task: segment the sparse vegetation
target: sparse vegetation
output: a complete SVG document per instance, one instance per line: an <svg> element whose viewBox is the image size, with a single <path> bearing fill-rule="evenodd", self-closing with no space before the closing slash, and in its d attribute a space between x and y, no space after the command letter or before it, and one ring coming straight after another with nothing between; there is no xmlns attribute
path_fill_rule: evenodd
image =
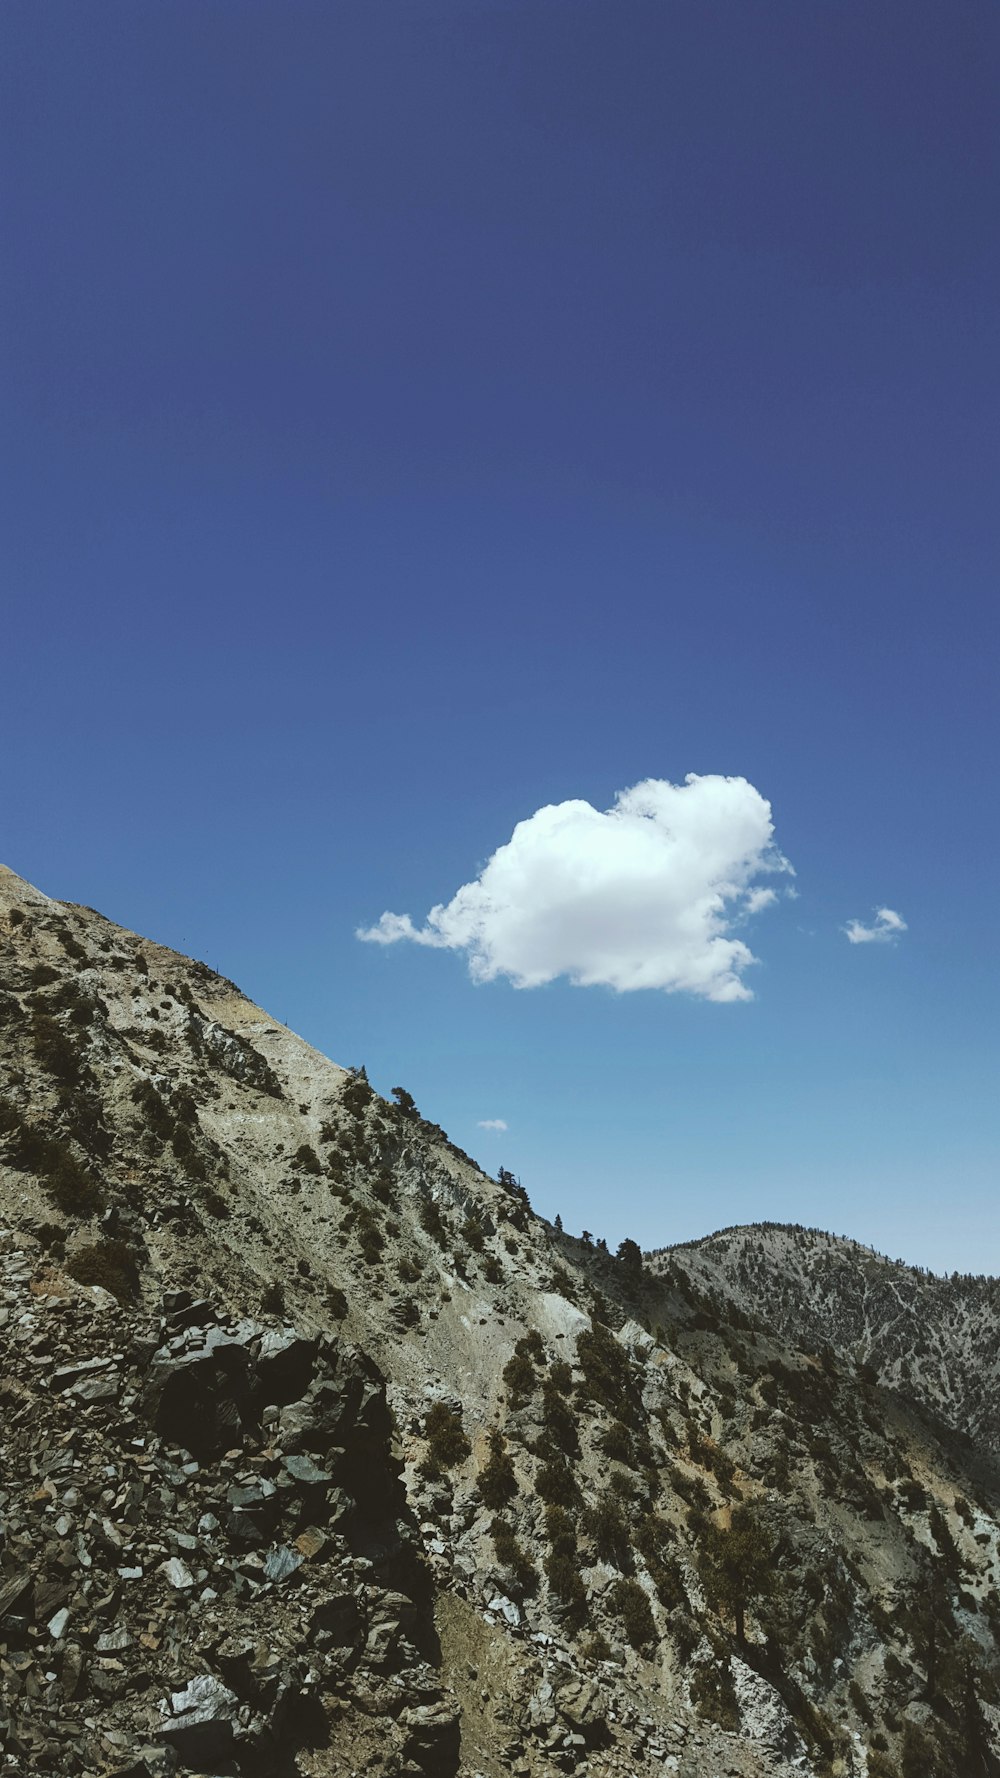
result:
<svg viewBox="0 0 1000 1778"><path fill-rule="evenodd" d="M621 1578L613 1583L608 1591L607 1600L609 1608L620 1620L627 1640L637 1650L648 1650L656 1640L656 1629L648 1597L638 1582L633 1579Z"/></svg>
<svg viewBox="0 0 1000 1778"><path fill-rule="evenodd" d="M571 1506L578 1498L579 1491L571 1470L566 1463L560 1460L542 1463L536 1475L535 1488L538 1497L544 1502L551 1505Z"/></svg>
<svg viewBox="0 0 1000 1778"><path fill-rule="evenodd" d="M514 1589L520 1597L534 1592L538 1583L538 1573L532 1561L517 1539L511 1527L502 1519L494 1519L489 1529L498 1561L508 1572L514 1583Z"/></svg>
<svg viewBox="0 0 1000 1778"><path fill-rule="evenodd" d="M503 1435L497 1428L490 1431L488 1442L489 1455L477 1478L479 1492L485 1506L498 1511L517 1495L517 1482L513 1464Z"/></svg>
<svg viewBox="0 0 1000 1778"><path fill-rule="evenodd" d="M727 1663L721 1660L701 1662L694 1670L690 1682L691 1699L702 1718L733 1732L738 1731L740 1724L739 1712L731 1674Z"/></svg>
<svg viewBox="0 0 1000 1778"><path fill-rule="evenodd" d="M631 1567L632 1553L630 1530L623 1515L620 1502L609 1492L599 1496L585 1516L585 1526L599 1559L613 1564L621 1570Z"/></svg>
<svg viewBox="0 0 1000 1778"><path fill-rule="evenodd" d="M139 1285L139 1274L134 1253L125 1242L113 1238L78 1247L65 1261L65 1271L80 1283L100 1286L123 1303L137 1296Z"/></svg>
<svg viewBox="0 0 1000 1778"><path fill-rule="evenodd" d="M734 1620L737 1640L742 1643L745 1639L745 1614L750 1605L765 1598L770 1592L773 1581L773 1542L750 1506L742 1505L733 1510L729 1525L711 1525L707 1528L699 1555L699 1570L708 1601L720 1612L731 1615Z"/></svg>
<svg viewBox="0 0 1000 1778"><path fill-rule="evenodd" d="M529 1358L523 1353L516 1351L504 1367L502 1375L514 1406L527 1399L533 1392L536 1386L536 1373Z"/></svg>
<svg viewBox="0 0 1000 1778"><path fill-rule="evenodd" d="M586 1622L588 1613L587 1596L575 1562L569 1555L554 1551L545 1559L544 1570L550 1591L560 1608L561 1616L569 1629L577 1633Z"/></svg>
<svg viewBox="0 0 1000 1778"><path fill-rule="evenodd" d="M432 1405L425 1416L424 1435L428 1442L428 1454L433 1465L443 1469L451 1468L464 1461L471 1453L471 1446L462 1426L461 1416L441 1401Z"/></svg>
<svg viewBox="0 0 1000 1778"><path fill-rule="evenodd" d="M634 1398L634 1386L627 1354L609 1329L599 1321L592 1328L583 1330L577 1338L577 1363L583 1374L580 1392L582 1397L609 1410L620 1418L631 1418Z"/></svg>
<svg viewBox="0 0 1000 1778"><path fill-rule="evenodd" d="M101 1185L78 1159L65 1140L45 1135L33 1125L19 1122L16 1118L8 1136L8 1156L13 1166L34 1173L40 1177L56 1207L68 1216L84 1219L104 1208L105 1198Z"/></svg>

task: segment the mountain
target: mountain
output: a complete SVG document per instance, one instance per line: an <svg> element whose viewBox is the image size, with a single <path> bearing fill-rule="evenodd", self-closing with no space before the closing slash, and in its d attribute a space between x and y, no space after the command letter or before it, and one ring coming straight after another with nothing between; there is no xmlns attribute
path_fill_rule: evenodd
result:
<svg viewBox="0 0 1000 1778"><path fill-rule="evenodd" d="M927 1278L844 1242L798 1230L749 1227L645 1257L629 1242L615 1256L542 1220L510 1174L491 1180L398 1090L386 1102L358 1071L328 1061L211 970L0 871L0 1338L5 1459L0 1486L0 1738L13 1773L407 1775L737 1778L944 1778L1000 1772L1000 1473L993 1427L997 1314L993 1281Z"/></svg>
<svg viewBox="0 0 1000 1778"><path fill-rule="evenodd" d="M826 1345L875 1369L881 1383L940 1418L996 1458L1000 1456L1000 1280L990 1277L937 1276L889 1259L855 1242L811 1229L767 1224L722 1230L700 1241L651 1254L650 1267L661 1278L682 1272L689 1286L722 1298L785 1337L818 1349Z"/></svg>

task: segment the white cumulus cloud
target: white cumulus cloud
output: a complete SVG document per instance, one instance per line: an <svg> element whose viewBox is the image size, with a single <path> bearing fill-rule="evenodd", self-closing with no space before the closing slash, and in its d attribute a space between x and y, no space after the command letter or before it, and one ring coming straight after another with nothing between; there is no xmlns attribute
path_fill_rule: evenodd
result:
<svg viewBox="0 0 1000 1778"><path fill-rule="evenodd" d="M501 1118L487 1119L478 1121L477 1127L486 1131L499 1132L506 1132L509 1128L507 1122Z"/></svg>
<svg viewBox="0 0 1000 1778"><path fill-rule="evenodd" d="M875 920L869 926L854 918L843 928L849 942L853 944L893 942L899 935L907 930L907 923L897 912L886 906L875 909Z"/></svg>
<svg viewBox="0 0 1000 1778"><path fill-rule="evenodd" d="M474 881L460 887L449 902L434 906L420 927L408 916L385 911L376 925L357 931L360 939L388 946L401 941L466 953L472 978L480 983L505 976L518 988L537 987L564 975L573 985L688 992L719 1003L752 998L742 974L756 958L733 929L775 899L774 890L753 883L762 874L793 871L774 844L771 806L745 778L690 774L681 785L650 778L618 794L612 809L600 811L580 799L543 807L519 824Z"/></svg>

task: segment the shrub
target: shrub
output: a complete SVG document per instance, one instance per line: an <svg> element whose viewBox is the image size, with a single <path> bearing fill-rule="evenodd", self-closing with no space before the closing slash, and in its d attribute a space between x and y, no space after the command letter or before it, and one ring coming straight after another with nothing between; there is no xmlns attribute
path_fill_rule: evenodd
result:
<svg viewBox="0 0 1000 1778"><path fill-rule="evenodd" d="M617 1501L609 1493L601 1496L587 1514L585 1520L586 1529L594 1544L599 1560L611 1562L621 1570L631 1565L631 1542L629 1530Z"/></svg>
<svg viewBox="0 0 1000 1778"><path fill-rule="evenodd" d="M498 1260L494 1255L488 1255L483 1266L484 1275L487 1281L495 1284L500 1282L502 1278L502 1269Z"/></svg>
<svg viewBox="0 0 1000 1778"><path fill-rule="evenodd" d="M553 1504L546 1507L544 1517L545 1532L555 1554L570 1557L576 1555L577 1545L577 1536L574 1520L564 1507Z"/></svg>
<svg viewBox="0 0 1000 1778"><path fill-rule="evenodd" d="M67 1232L62 1225L52 1222L42 1222L35 1230L36 1237L43 1249L50 1250L64 1243Z"/></svg>
<svg viewBox="0 0 1000 1778"><path fill-rule="evenodd" d="M686 1665L701 1639L701 1631L697 1623L683 1607L676 1607L670 1613L670 1633L682 1665Z"/></svg>
<svg viewBox="0 0 1000 1778"><path fill-rule="evenodd" d="M597 1442L604 1455L613 1460L631 1466L634 1461L632 1439L627 1427L620 1421L615 1420L600 1435Z"/></svg>
<svg viewBox="0 0 1000 1778"><path fill-rule="evenodd" d="M50 1014L36 1013L32 1022L32 1039L38 1064L60 1082L67 1085L75 1083L80 1076L80 1059L74 1044Z"/></svg>
<svg viewBox="0 0 1000 1778"><path fill-rule="evenodd" d="M897 1491L902 1504L911 1512L925 1511L929 1504L929 1497L926 1491L920 1483L913 1479L909 1479L899 1484Z"/></svg>
<svg viewBox="0 0 1000 1778"><path fill-rule="evenodd" d="M607 1327L598 1321L592 1329L582 1331L577 1340L577 1362L583 1373L582 1394L620 1416L624 1405L632 1402L633 1382L627 1354Z"/></svg>
<svg viewBox="0 0 1000 1778"><path fill-rule="evenodd" d="M529 1397L535 1388L536 1381L535 1372L529 1358L523 1354L516 1351L502 1371L503 1380L515 1405Z"/></svg>
<svg viewBox="0 0 1000 1778"><path fill-rule="evenodd" d="M342 1089L341 1103L348 1115L355 1119L359 1119L374 1096L363 1067L350 1070L348 1081Z"/></svg>
<svg viewBox="0 0 1000 1778"><path fill-rule="evenodd" d="M394 1203L395 1193L392 1175L387 1168L382 1167L372 1182L372 1193L379 1202L386 1206Z"/></svg>
<svg viewBox="0 0 1000 1778"><path fill-rule="evenodd" d="M440 1209L437 1203L431 1197L422 1197L418 1209L418 1216L422 1229L443 1246L447 1236L447 1230L442 1218Z"/></svg>
<svg viewBox="0 0 1000 1778"><path fill-rule="evenodd" d="M180 1089L173 1095L173 1107L178 1122L185 1125L196 1127L198 1123L196 1103L192 1094L187 1089Z"/></svg>
<svg viewBox="0 0 1000 1778"><path fill-rule="evenodd" d="M569 1301L575 1303L577 1299L575 1281L570 1273L564 1266L556 1264L552 1269L547 1285L548 1290L560 1295Z"/></svg>
<svg viewBox="0 0 1000 1778"><path fill-rule="evenodd" d="M191 1178L200 1181L207 1177L207 1169L204 1161L197 1151L189 1127L184 1123L179 1123L173 1128L170 1138L170 1146L175 1157Z"/></svg>
<svg viewBox="0 0 1000 1778"><path fill-rule="evenodd" d="M853 1707L860 1720L868 1727L872 1726L874 1719L872 1711L867 1699L861 1687L856 1680L852 1679L848 1686L848 1694Z"/></svg>
<svg viewBox="0 0 1000 1778"><path fill-rule="evenodd" d="M621 1502L631 1505L639 1498L640 1490L640 1485L637 1479L623 1469L613 1469L609 1477L608 1484L609 1491L617 1497ZM654 1485L658 1478L654 1475Z"/></svg>
<svg viewBox="0 0 1000 1778"><path fill-rule="evenodd" d="M356 1231L363 1258L367 1264L373 1265L378 1262L385 1245L383 1236L370 1210L365 1206L360 1206L357 1213Z"/></svg>
<svg viewBox="0 0 1000 1778"><path fill-rule="evenodd" d="M572 1558L566 1555L554 1552L545 1560L544 1569L551 1593L560 1602L563 1618L571 1630L578 1631L587 1620L587 1602L586 1593L576 1564Z"/></svg>
<svg viewBox="0 0 1000 1778"><path fill-rule="evenodd" d="M137 1082L132 1090L131 1097L140 1110L146 1128L154 1134L162 1144L171 1138L174 1128L174 1121L162 1097L150 1081L144 1079Z"/></svg>
<svg viewBox="0 0 1000 1778"><path fill-rule="evenodd" d="M634 1240L627 1238L620 1243L616 1254L616 1258L627 1273L634 1277L641 1276L643 1271L643 1261L641 1249Z"/></svg>
<svg viewBox="0 0 1000 1778"><path fill-rule="evenodd" d="M551 1377L547 1377L543 1385L542 1419L544 1431L543 1436L546 1454L551 1455L556 1451L574 1459L579 1455L580 1449L575 1416L563 1393L554 1386Z"/></svg>
<svg viewBox="0 0 1000 1778"><path fill-rule="evenodd" d="M577 1497L577 1488L570 1469L562 1462L547 1462L539 1468L535 1483L535 1490L539 1498L548 1504L568 1506L574 1503Z"/></svg>
<svg viewBox="0 0 1000 1778"><path fill-rule="evenodd" d="M728 1528L709 1525L705 1528L703 1545L698 1558L699 1571L708 1601L719 1611L733 1614L738 1642L743 1642L745 1610L752 1603L769 1595L773 1580L773 1544L766 1530L746 1504L734 1509Z"/></svg>
<svg viewBox="0 0 1000 1778"><path fill-rule="evenodd" d="M437 1466L448 1469L464 1461L471 1454L471 1446L462 1426L460 1415L456 1413L444 1403L438 1401L429 1409L424 1421L424 1436L428 1440L430 1461Z"/></svg>
<svg viewBox="0 0 1000 1778"><path fill-rule="evenodd" d="M634 1533L635 1546L640 1552L653 1581L660 1603L668 1610L686 1606L687 1598L680 1564L668 1549L674 1535L671 1524L658 1515L650 1513L641 1518Z"/></svg>
<svg viewBox="0 0 1000 1778"><path fill-rule="evenodd" d="M301 1143L295 1152L294 1161L302 1170L310 1174L317 1175L321 1173L321 1164L313 1147L307 1143Z"/></svg>
<svg viewBox="0 0 1000 1778"><path fill-rule="evenodd" d="M698 1476L690 1477L678 1466L674 1465L669 1468L667 1480L674 1492L687 1502L690 1507L699 1513L707 1513L712 1505L712 1497L702 1478Z"/></svg>
<svg viewBox="0 0 1000 1778"><path fill-rule="evenodd" d="M536 1589L538 1581L537 1571L528 1554L518 1542L512 1528L502 1519L493 1519L490 1531L498 1561L513 1577L517 1591L521 1594L528 1594Z"/></svg>
<svg viewBox="0 0 1000 1778"><path fill-rule="evenodd" d="M471 1214L463 1223L461 1232L470 1250L477 1253L482 1253L484 1245L484 1230L480 1219Z"/></svg>
<svg viewBox="0 0 1000 1778"><path fill-rule="evenodd" d="M610 1609L620 1618L627 1640L635 1649L640 1650L654 1642L656 1637L656 1630L648 1598L642 1587L635 1580L622 1578L614 1582L608 1591L607 1598Z"/></svg>
<svg viewBox="0 0 1000 1778"><path fill-rule="evenodd" d="M731 1675L727 1664L706 1662L697 1666L690 1683L691 1699L702 1718L730 1731L738 1731L740 1724L740 1717Z"/></svg>
<svg viewBox="0 0 1000 1778"><path fill-rule="evenodd" d="M57 1207L69 1216L88 1217L104 1207L104 1194L99 1184L78 1160L65 1142L57 1138L49 1138L31 1124L23 1124L14 1132L11 1157L14 1166L36 1173L41 1178Z"/></svg>
<svg viewBox="0 0 1000 1778"><path fill-rule="evenodd" d="M135 1298L139 1287L139 1274L134 1255L125 1242L111 1239L85 1245L77 1250L65 1261L65 1271L80 1283L101 1286L123 1303Z"/></svg>
<svg viewBox="0 0 1000 1778"><path fill-rule="evenodd" d="M549 1368L547 1381L553 1389L557 1390L568 1396L572 1387L572 1371L570 1365L562 1360L554 1360Z"/></svg>
<svg viewBox="0 0 1000 1778"><path fill-rule="evenodd" d="M489 1433L489 1456L478 1476L477 1483L480 1495L485 1505L493 1510L499 1510L517 1495L517 1483L514 1468L502 1433L496 1428Z"/></svg>
<svg viewBox="0 0 1000 1778"><path fill-rule="evenodd" d="M901 1756L901 1766L902 1778L954 1778L954 1767L944 1754L937 1740L929 1733L907 1719L904 1723Z"/></svg>
<svg viewBox="0 0 1000 1778"><path fill-rule="evenodd" d="M899 1769L887 1754L870 1746L867 1757L868 1778L899 1778Z"/></svg>

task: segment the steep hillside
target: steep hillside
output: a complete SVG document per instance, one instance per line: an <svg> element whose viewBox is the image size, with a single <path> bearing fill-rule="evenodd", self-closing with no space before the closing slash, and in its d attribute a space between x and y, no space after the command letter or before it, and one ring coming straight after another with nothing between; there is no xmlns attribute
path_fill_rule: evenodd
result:
<svg viewBox="0 0 1000 1778"><path fill-rule="evenodd" d="M382 1101L362 1074L328 1062L209 970L0 872L0 1206L6 1226L0 1315L6 1449L0 1615L4 1742L9 1770L60 1773L395 1773L531 1778L558 1772L788 1778L791 1772L901 1778L994 1772L999 1723L998 1476L989 1451L964 1437L961 1356L949 1376L952 1425L900 1386L885 1388L836 1327L768 1323L739 1296L724 1265L699 1273L691 1251L649 1266L629 1247L617 1259L544 1224L510 1176L491 1181L407 1100Z"/></svg>

